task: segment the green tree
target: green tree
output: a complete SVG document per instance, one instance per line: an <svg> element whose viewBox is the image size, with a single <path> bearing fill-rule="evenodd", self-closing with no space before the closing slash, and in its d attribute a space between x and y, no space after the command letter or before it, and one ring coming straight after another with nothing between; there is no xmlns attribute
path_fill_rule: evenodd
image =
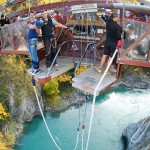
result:
<svg viewBox="0 0 150 150"><path fill-rule="evenodd" d="M28 74L26 66L24 62L23 63L24 58L23 58L19 55L9 55L1 54L0 57L0 92L0 96L3 97L3 102L2 100L3 104L5 100L7 100L8 93L13 95L14 101L17 106L18 105L20 104L22 98L26 95L27 95L31 94L32 90L32 85L30 81L31 80Z"/></svg>

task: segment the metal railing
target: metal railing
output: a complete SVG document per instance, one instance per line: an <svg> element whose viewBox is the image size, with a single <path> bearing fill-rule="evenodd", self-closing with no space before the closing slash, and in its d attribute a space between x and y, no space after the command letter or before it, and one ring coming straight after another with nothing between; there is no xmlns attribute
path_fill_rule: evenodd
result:
<svg viewBox="0 0 150 150"><path fill-rule="evenodd" d="M80 59L78 64L75 69L75 78L76 76L76 72L78 68L79 68L84 57L87 52L87 51L89 47L90 46L96 44L96 42L92 42L88 44L87 45L81 58Z"/></svg>
<svg viewBox="0 0 150 150"><path fill-rule="evenodd" d="M49 69L48 67L48 71L47 75L48 77L50 73L55 62L58 57L58 55L60 52L63 45L67 43L72 42L71 40L66 40L68 41L64 41L64 42L60 44L59 48L56 54L50 67Z"/></svg>

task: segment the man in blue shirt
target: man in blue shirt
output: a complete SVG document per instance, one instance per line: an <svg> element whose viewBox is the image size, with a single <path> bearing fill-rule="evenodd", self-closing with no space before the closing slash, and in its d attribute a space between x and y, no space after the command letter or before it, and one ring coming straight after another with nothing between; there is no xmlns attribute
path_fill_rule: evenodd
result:
<svg viewBox="0 0 150 150"><path fill-rule="evenodd" d="M37 47L38 39L37 41L38 37L38 34L40 34L40 25L39 21L36 20L36 13L35 11L31 11L30 14L30 21L28 25L28 40L27 38L28 44L28 49L32 62L32 68L31 73L34 74L38 73L40 71L39 66L39 60L37 54Z"/></svg>
<svg viewBox="0 0 150 150"><path fill-rule="evenodd" d="M41 13L42 15L42 19L40 21L41 28L43 41L44 41L45 50L46 62L46 67L48 68L50 67L55 55L54 50L53 44L51 43L53 43L54 35L54 27L55 25L59 27L66 28L68 27L64 25L61 25L63 24L57 22L55 19L48 17L48 16L46 11L42 11ZM55 64L57 64L56 61Z"/></svg>

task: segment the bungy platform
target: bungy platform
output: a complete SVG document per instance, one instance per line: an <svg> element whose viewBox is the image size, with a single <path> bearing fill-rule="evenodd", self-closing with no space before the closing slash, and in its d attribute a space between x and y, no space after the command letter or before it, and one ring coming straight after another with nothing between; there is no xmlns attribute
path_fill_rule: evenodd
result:
<svg viewBox="0 0 150 150"><path fill-rule="evenodd" d="M99 73L96 71L94 66L93 66L89 68L82 73L77 76L74 79L73 77L73 81L72 86L80 90L88 93L92 95L94 95L94 93L95 89L98 84L98 83L100 80L104 72L104 70L102 70L102 73ZM104 77L104 78L97 91L96 96L97 96L102 92L106 90L115 83L117 79L116 78L116 73L112 73L109 75Z"/></svg>
<svg viewBox="0 0 150 150"><path fill-rule="evenodd" d="M29 69L28 71L29 75L33 76L33 78L38 82L42 84L43 84L50 81L51 80L56 77L72 69L73 67L74 69L74 64L72 58L70 57L59 56L57 59L57 62L58 66L53 66L51 71L50 71L49 75L47 75L48 73L48 69L46 67L45 63L45 59L40 62L40 67L41 71L38 73L34 75L33 75L29 72L32 70Z"/></svg>

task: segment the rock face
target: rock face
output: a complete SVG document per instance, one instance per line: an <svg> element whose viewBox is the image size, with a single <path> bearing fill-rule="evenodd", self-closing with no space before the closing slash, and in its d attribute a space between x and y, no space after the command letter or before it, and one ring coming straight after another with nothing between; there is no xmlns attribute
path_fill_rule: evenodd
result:
<svg viewBox="0 0 150 150"><path fill-rule="evenodd" d="M11 115L15 117L17 122L19 123L23 123L31 121L34 115L40 114L39 108L36 100L35 96L27 96L26 98L25 96L23 100L22 100L20 105L19 106L15 106L13 100L13 99L11 96L9 99L9 106L11 114ZM43 101L40 101L42 109L44 108L43 105L44 107Z"/></svg>
<svg viewBox="0 0 150 150"><path fill-rule="evenodd" d="M123 134L123 138L124 136L127 142L127 150L150 150L150 116L136 123L130 124L128 126L124 131ZM135 132L141 127L141 131L140 129L139 132L138 131L136 135ZM143 136L142 137L141 134L144 132ZM131 137L132 139L133 142L131 142ZM139 140L140 135L141 136L141 138ZM140 125L144 124L143 125L143 126ZM132 135L134 135L135 133L135 136ZM144 131L145 129L145 133Z"/></svg>
<svg viewBox="0 0 150 150"><path fill-rule="evenodd" d="M58 101L58 103L56 107L53 106L49 103L45 102L45 109L46 111L55 112L60 112L66 110L67 108L76 104L79 102L82 103L85 101L85 97L83 93L83 95L81 95L80 100L77 99L76 96L77 98L76 92L73 92L71 93L65 97L64 98L60 98Z"/></svg>
<svg viewBox="0 0 150 150"><path fill-rule="evenodd" d="M126 73L123 78L122 77L121 83L125 84L126 86L131 88L146 89L150 89L150 75L147 75L141 76L137 73L133 73L133 72L129 70L127 73L126 71Z"/></svg>
<svg viewBox="0 0 150 150"><path fill-rule="evenodd" d="M32 120L33 116L37 115L41 115L37 101L35 96L27 96L22 100L20 105L19 106L15 106L14 101L10 93L9 100L9 107L11 114L11 115L15 117L17 122L19 123L23 123L28 122ZM62 98L63 97L59 97L59 100L57 100L57 106L55 103L55 106L50 103L47 99L49 98L44 95L42 95L42 98L39 94L39 99L41 107L43 111L60 112L65 110L69 107L78 103L79 101L76 97L76 92L73 92L69 94ZM83 103L85 101L85 97L83 93L80 98L80 103ZM50 100L51 102L56 101L52 98L50 98Z"/></svg>

